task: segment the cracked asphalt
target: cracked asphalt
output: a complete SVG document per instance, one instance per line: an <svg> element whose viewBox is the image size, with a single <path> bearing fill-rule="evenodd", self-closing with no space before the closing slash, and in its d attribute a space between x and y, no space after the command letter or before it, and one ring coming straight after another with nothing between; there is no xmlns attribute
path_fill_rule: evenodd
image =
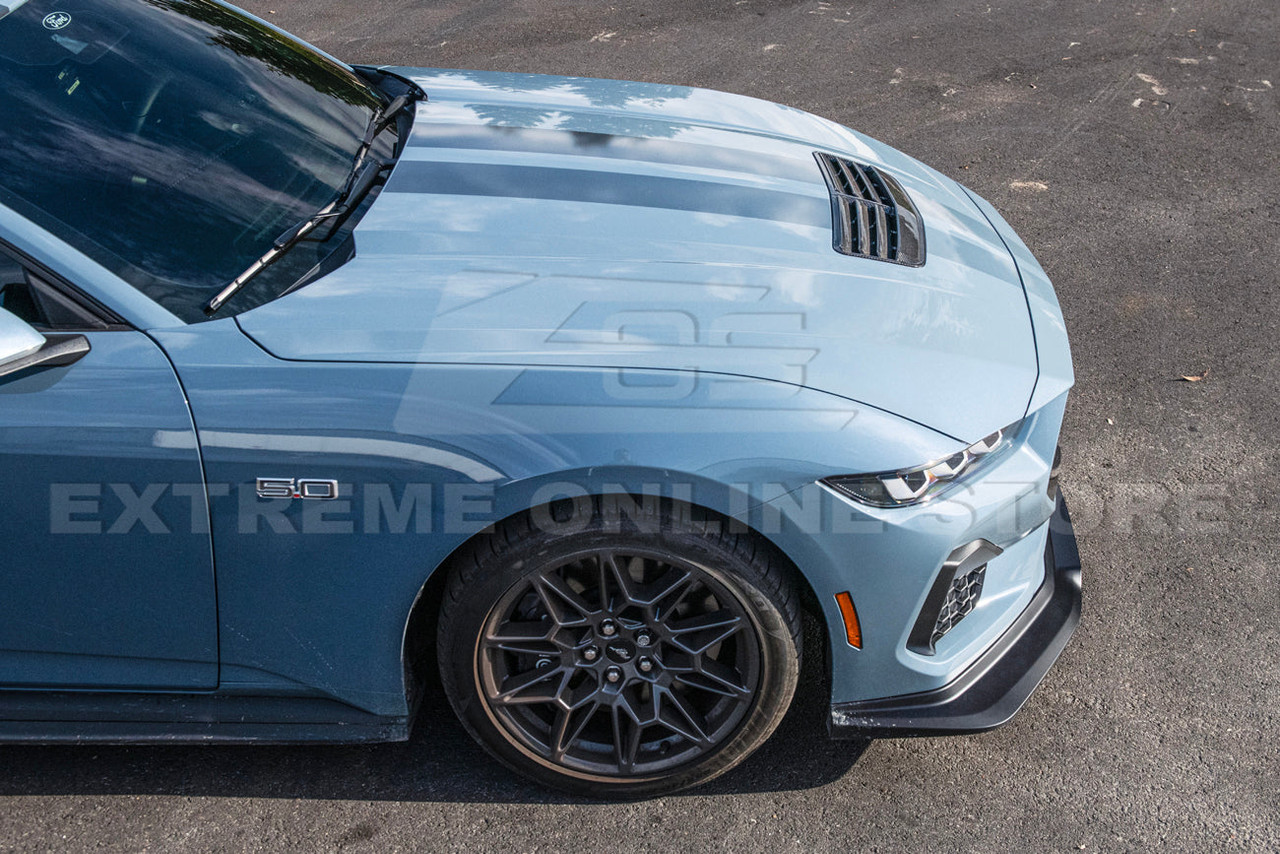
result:
<svg viewBox="0 0 1280 854"><path fill-rule="evenodd" d="M1013 724L992 733L966 738L839 743L825 740L820 674L809 668L802 699L771 742L738 770L700 790L643 804L607 805L559 797L512 778L470 743L439 700L427 702L415 740L406 745L306 748L0 747L0 850L104 850L627 851L657 848L720 851L972 851L1277 850L1280 846L1280 588L1277 579L1280 527L1274 485L1280 466L1277 252L1280 142L1280 6L1263 0L1180 2L785 2L680 0L615 4L569 0L369 1L253 0L243 5L347 61L597 76L711 87L788 103L863 130L956 177L993 202L1023 236L1056 283L1073 343L1077 379L1063 435L1065 487L1080 535L1086 587L1083 623L1058 664Z"/></svg>

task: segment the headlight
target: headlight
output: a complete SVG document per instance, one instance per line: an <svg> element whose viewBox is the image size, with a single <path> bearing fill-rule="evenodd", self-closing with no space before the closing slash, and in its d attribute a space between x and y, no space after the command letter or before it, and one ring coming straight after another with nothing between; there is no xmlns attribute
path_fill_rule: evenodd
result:
<svg viewBox="0 0 1280 854"><path fill-rule="evenodd" d="M990 435L947 458L913 468L894 471L823 478L822 483L859 502L878 507L897 507L919 504L931 500L961 481L976 474L1012 448L1023 422L1019 421Z"/></svg>

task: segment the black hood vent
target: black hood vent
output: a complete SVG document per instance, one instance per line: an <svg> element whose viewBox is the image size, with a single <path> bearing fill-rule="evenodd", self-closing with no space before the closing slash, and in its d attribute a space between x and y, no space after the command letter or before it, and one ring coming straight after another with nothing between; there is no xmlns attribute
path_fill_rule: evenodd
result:
<svg viewBox="0 0 1280 854"><path fill-rule="evenodd" d="M907 193L895 179L884 171L827 153L814 152L825 176L831 196L833 215L833 247L842 254L913 266L923 265L925 261L924 224Z"/></svg>

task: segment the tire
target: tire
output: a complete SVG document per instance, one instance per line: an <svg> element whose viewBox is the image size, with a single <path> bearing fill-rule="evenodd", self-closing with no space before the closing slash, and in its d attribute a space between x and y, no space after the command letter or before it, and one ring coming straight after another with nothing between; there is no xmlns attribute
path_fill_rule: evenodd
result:
<svg viewBox="0 0 1280 854"><path fill-rule="evenodd" d="M795 592L773 548L752 535L726 532L717 518L695 519L683 505L616 502L607 497L569 503L507 520L470 546L453 564L440 612L438 651L443 685L460 722L489 753L512 769L540 783L579 795L612 799L652 797L705 782L736 766L768 738L788 710L800 673L801 627Z"/></svg>

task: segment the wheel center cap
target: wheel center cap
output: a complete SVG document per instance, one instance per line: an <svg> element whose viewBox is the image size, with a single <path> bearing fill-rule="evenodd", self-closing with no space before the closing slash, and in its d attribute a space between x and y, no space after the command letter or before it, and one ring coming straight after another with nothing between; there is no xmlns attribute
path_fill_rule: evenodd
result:
<svg viewBox="0 0 1280 854"><path fill-rule="evenodd" d="M623 664L627 663L633 660L636 654L636 648L631 642L622 640L612 640L606 646L606 654L608 658L616 663Z"/></svg>

